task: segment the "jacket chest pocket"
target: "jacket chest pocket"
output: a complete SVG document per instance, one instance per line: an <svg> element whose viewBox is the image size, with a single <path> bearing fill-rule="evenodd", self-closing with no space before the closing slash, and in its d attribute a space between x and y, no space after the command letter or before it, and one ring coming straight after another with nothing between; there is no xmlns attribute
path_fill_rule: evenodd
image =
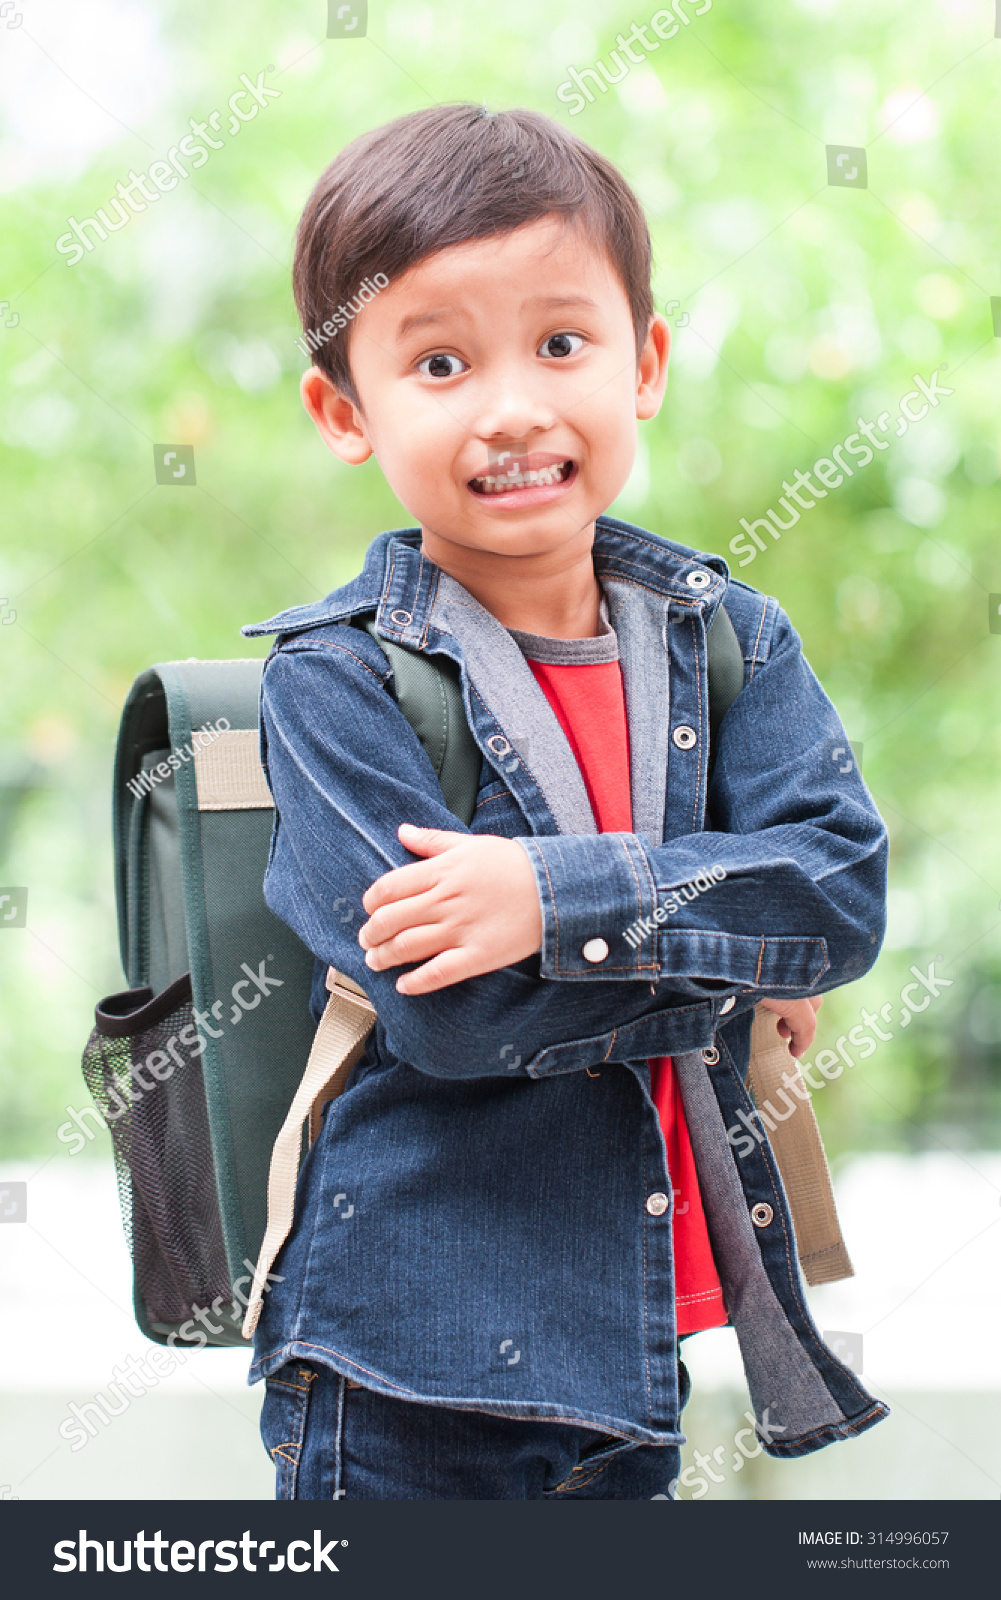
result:
<svg viewBox="0 0 1001 1600"><path fill-rule="evenodd" d="M470 828L473 833L500 835L509 838L523 837L531 832L528 822L505 784L498 779L492 779L478 789L476 805Z"/></svg>

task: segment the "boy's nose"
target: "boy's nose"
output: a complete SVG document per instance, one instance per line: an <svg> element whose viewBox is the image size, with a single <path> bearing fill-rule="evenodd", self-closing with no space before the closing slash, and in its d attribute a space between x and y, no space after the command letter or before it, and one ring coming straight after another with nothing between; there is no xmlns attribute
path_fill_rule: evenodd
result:
<svg viewBox="0 0 1001 1600"><path fill-rule="evenodd" d="M542 393L535 393L530 383L494 385L484 396L472 423L473 431L485 442L492 444L523 440L538 432L550 429L558 419L558 413Z"/></svg>

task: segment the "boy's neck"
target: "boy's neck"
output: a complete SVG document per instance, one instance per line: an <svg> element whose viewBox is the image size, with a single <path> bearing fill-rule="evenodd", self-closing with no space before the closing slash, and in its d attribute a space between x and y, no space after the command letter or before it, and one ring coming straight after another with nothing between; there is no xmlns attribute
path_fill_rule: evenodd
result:
<svg viewBox="0 0 1001 1600"><path fill-rule="evenodd" d="M473 595L504 627L541 636L564 639L597 637L601 631L599 617L601 590L594 573L592 553L594 531L593 524L567 546L529 556L510 556L463 547L423 530L423 553Z"/></svg>

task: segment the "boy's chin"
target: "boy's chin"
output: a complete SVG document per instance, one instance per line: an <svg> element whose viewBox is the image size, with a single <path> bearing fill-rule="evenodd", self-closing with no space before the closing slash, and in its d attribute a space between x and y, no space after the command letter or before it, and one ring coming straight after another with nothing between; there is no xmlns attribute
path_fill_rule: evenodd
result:
<svg viewBox="0 0 1001 1600"><path fill-rule="evenodd" d="M578 539L586 531L593 533L594 516L578 525L578 518L569 519L564 516L556 519L539 516L533 525L526 522L504 524L492 518L483 520L487 525L475 525L468 519L464 519L463 524L452 529L423 525L423 540L425 552L433 561L436 548L443 554L450 550L462 549L472 554L510 558L535 557L564 548Z"/></svg>

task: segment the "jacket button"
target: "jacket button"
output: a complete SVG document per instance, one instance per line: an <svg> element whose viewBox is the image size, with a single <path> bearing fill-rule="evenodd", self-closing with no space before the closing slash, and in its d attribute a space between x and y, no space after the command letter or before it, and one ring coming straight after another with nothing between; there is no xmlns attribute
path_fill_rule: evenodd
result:
<svg viewBox="0 0 1001 1600"><path fill-rule="evenodd" d="M711 1066L718 1064L720 1057L719 1050L713 1046L702 1051L702 1059L706 1065Z"/></svg>
<svg viewBox="0 0 1001 1600"><path fill-rule="evenodd" d="M667 1194L658 1191L651 1194L646 1200L646 1210L652 1216L658 1217L663 1215L668 1209L670 1203Z"/></svg>
<svg viewBox="0 0 1001 1600"><path fill-rule="evenodd" d="M678 725L672 735L673 741L677 747L683 750L690 750L697 743L697 736L694 729L687 725Z"/></svg>
<svg viewBox="0 0 1001 1600"><path fill-rule="evenodd" d="M735 1006L735 997L730 995L720 1007L719 1015L725 1015Z"/></svg>
<svg viewBox="0 0 1001 1600"><path fill-rule="evenodd" d="M774 1215L773 1209L768 1203L758 1203L752 1209L750 1215L755 1226L762 1228L766 1227L772 1222Z"/></svg>
<svg viewBox="0 0 1001 1600"><path fill-rule="evenodd" d="M609 947L606 941L599 936L586 941L582 948L582 957L590 963L596 964L605 960L609 953Z"/></svg>
<svg viewBox="0 0 1001 1600"><path fill-rule="evenodd" d="M691 571L686 577L686 583L691 589L702 590L708 587L712 581L711 575L704 570L699 570Z"/></svg>
<svg viewBox="0 0 1001 1600"><path fill-rule="evenodd" d="M412 613L402 609L397 609L391 612L391 620L398 625L405 626L411 623L412 619Z"/></svg>

